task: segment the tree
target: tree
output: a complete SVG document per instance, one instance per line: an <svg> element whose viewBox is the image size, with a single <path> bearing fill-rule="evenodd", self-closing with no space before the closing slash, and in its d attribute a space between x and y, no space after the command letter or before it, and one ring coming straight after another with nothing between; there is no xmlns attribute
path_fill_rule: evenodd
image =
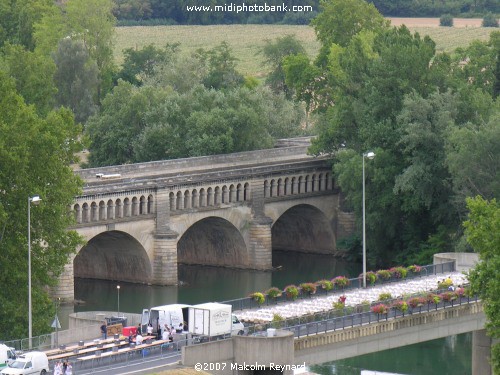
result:
<svg viewBox="0 0 500 375"><path fill-rule="evenodd" d="M274 41L267 40L265 45L262 50L262 54L264 55L266 65L271 68L271 72L266 76L266 84L270 86L275 92L283 92L289 99L292 95L291 88L288 87L285 82L285 73L283 67L283 60L286 56L303 54L304 56L306 52L300 41L298 41L294 35L286 35L286 36L278 38Z"/></svg>
<svg viewBox="0 0 500 375"><path fill-rule="evenodd" d="M446 164L450 171L457 202L462 206L466 197L480 196L484 199L491 199L500 196L500 108L496 109L496 114L492 115L488 123L481 125L468 124L462 127L451 129L447 143Z"/></svg>
<svg viewBox="0 0 500 375"><path fill-rule="evenodd" d="M123 50L124 58L124 62L118 77L135 85L141 84L144 79L152 76L156 67L166 63L171 59L172 59L171 54L175 53L178 45L167 45L165 49L158 49L151 44L139 50L131 48Z"/></svg>
<svg viewBox="0 0 500 375"><path fill-rule="evenodd" d="M0 67L3 60L6 73L15 79L16 87L17 92L23 97L26 103L35 105L38 114L44 116L53 108L54 102L54 97L57 91L53 81L53 77L55 70L54 62L49 58L38 53L29 51L20 45L16 45L6 44L1 51L3 55L0 59Z"/></svg>
<svg viewBox="0 0 500 375"><path fill-rule="evenodd" d="M467 241L479 255L480 261L475 268L471 270L468 277L471 284L472 292L479 295L484 304L484 310L488 320L486 327L488 334L494 339L500 338L500 300L498 297L500 294L500 284L498 281L500 277L500 204L494 199L489 201L479 197L467 199L467 207L469 211L469 216L467 221L463 224L465 228ZM492 349L492 356L491 361L495 373L500 372L500 343L495 343Z"/></svg>
<svg viewBox="0 0 500 375"><path fill-rule="evenodd" d="M363 0L321 0L320 5L321 11L318 15L311 23L315 30L318 39L322 45L320 52L317 59L318 64L324 66L326 63L326 58L329 52L329 49L332 44L337 44L344 47L348 45L352 37L362 31L378 31L390 25L377 10L374 5Z"/></svg>
<svg viewBox="0 0 500 375"><path fill-rule="evenodd" d="M204 55L208 62L208 72L203 82L207 88L212 88L217 90L222 89L226 89L238 87L242 85L244 81L244 77L240 73L236 71L236 63L237 59L231 54L231 50L229 46L226 42L223 42L208 52L200 51L201 54Z"/></svg>
<svg viewBox="0 0 500 375"><path fill-rule="evenodd" d="M82 241L75 231L68 231L68 227L73 222L67 210L76 195L80 194L81 182L74 174L69 165L80 146L77 140L79 129L74 123L70 111L64 109L50 113L45 117L39 117L32 106L28 106L16 92L13 80L0 71L0 156L0 221L1 239L0 266L2 270L9 270L0 274L2 309L0 309L0 327L4 340L27 337L28 318L27 241L27 211L28 197L38 194L42 197L42 204L31 209L31 240L33 319L33 334L38 335L49 332L53 309L47 293L48 287L54 286L71 254Z"/></svg>
<svg viewBox="0 0 500 375"><path fill-rule="evenodd" d="M96 63L90 57L86 48L80 40L73 40L70 38L64 38L59 44L58 50L53 55L54 61L56 65L56 71L54 75L54 80L57 86L58 90L56 97L56 102L57 106L64 106L71 109L75 115L76 121L83 123L92 115L97 112L97 105L98 69Z"/></svg>

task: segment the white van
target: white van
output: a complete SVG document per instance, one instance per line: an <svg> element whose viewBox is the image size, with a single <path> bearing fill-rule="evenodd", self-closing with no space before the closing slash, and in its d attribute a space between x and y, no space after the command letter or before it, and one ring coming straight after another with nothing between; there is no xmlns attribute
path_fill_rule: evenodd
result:
<svg viewBox="0 0 500 375"><path fill-rule="evenodd" d="M14 348L8 347L8 346L4 344L0 344L0 370L1 370L6 367L8 363L10 363L16 359Z"/></svg>
<svg viewBox="0 0 500 375"><path fill-rule="evenodd" d="M44 375L49 372L49 368L48 359L45 353L41 352L30 352L19 356L5 368L0 372L0 374L5 375Z"/></svg>
<svg viewBox="0 0 500 375"><path fill-rule="evenodd" d="M155 333L158 327L162 330L166 324L175 328L179 327L180 324L188 321L188 311L189 305L181 304L170 304L172 305L167 305L155 307L151 307L150 309L144 309L142 316L142 327L144 333L144 326L151 322Z"/></svg>

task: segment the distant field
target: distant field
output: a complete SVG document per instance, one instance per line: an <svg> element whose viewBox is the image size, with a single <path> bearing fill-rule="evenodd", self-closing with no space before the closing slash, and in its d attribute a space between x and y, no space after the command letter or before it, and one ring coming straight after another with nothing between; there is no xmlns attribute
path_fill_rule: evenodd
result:
<svg viewBox="0 0 500 375"><path fill-rule="evenodd" d="M139 49L146 45L152 44L161 47L168 43L181 43L181 52L190 53L199 48L210 49L224 41L228 43L239 60L237 66L239 71L246 75L262 77L268 74L263 65L263 56L259 53L267 40L272 40L290 34L295 35L303 44L310 56L314 58L318 52L319 46L313 29L308 26L274 25L217 25L215 26L165 26L143 27L119 27L116 31L115 55L117 63L122 63L123 59L122 50L128 48L135 48ZM467 46L472 40L487 40L493 29L479 27L481 20L455 20L456 27L439 27L439 20L426 18L410 19L402 19L396 18L391 20L394 25L405 23L413 31L418 32L421 36L428 35L436 42L438 51L452 51L457 47Z"/></svg>

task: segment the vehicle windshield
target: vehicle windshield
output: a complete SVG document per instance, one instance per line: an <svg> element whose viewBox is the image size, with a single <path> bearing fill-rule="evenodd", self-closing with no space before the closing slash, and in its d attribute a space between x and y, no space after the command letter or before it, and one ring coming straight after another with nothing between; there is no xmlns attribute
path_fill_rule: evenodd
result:
<svg viewBox="0 0 500 375"><path fill-rule="evenodd" d="M23 369L25 368L26 362L22 361L20 361L16 360L9 364L8 366L12 368Z"/></svg>

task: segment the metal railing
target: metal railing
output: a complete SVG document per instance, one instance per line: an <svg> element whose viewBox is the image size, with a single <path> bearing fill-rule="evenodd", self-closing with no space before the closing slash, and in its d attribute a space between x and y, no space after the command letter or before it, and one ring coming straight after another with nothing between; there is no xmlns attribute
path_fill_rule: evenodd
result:
<svg viewBox="0 0 500 375"><path fill-rule="evenodd" d="M449 273L455 271L455 261L445 263L422 266L421 272L417 273L411 273L409 272L406 278L391 278L387 280L379 280L373 285L381 285L391 283L404 281L405 280L424 277L432 275ZM235 311L251 309L257 309L263 306L270 306L282 303L289 303L294 301L287 298L283 290L281 296L273 299L266 294L264 294L265 300L263 304L259 304L251 297L240 298L221 302L222 303L231 305L233 312ZM327 295L340 292L362 288L362 278L358 277L349 279L349 284L342 288L336 287L329 291L318 287L314 296L318 296ZM311 298L310 294L304 293L299 293L298 300Z"/></svg>
<svg viewBox="0 0 500 375"><path fill-rule="evenodd" d="M382 314L378 314L371 311L371 307L383 303L391 307L393 302L401 299L396 299L385 301L377 301L370 304L364 304L351 307L347 307L342 310L331 310L287 319L280 321L276 321L265 323L260 323L248 325L247 329L249 335L266 335L269 328L289 330L294 332L294 336L298 338L311 335L349 328L384 321L391 319L395 319L422 313L426 313L440 309L453 307L459 305L474 303L479 301L478 296L460 296L455 299L448 301L442 300L438 303L424 303L416 307L409 307L406 312L390 307L386 313ZM412 297L422 296L422 294L416 294Z"/></svg>

